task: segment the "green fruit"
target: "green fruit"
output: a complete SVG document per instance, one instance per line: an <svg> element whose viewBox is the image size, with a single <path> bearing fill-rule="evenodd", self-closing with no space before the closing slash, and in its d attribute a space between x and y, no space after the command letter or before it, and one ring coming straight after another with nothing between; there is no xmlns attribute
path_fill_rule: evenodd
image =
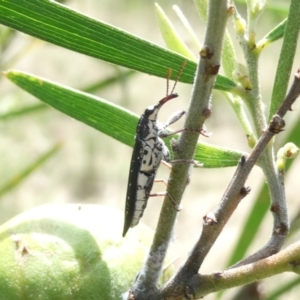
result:
<svg viewBox="0 0 300 300"><path fill-rule="evenodd" d="M141 224L129 232L126 238L121 237L123 225L123 213L106 207L95 205L57 205L53 204L39 207L26 212L14 218L0 227L0 300L15 300L24 299L28 300L47 299L64 300L68 299L101 300L113 300L122 299L122 295L129 289L148 251L148 246L146 242L150 240L151 233Z"/></svg>

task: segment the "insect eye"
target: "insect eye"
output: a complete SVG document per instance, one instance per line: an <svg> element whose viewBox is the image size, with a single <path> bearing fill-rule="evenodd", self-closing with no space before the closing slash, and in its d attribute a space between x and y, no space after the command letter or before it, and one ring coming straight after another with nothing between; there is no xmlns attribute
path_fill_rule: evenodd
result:
<svg viewBox="0 0 300 300"><path fill-rule="evenodd" d="M154 112L155 108L154 106L149 106L145 111L145 113L144 114L149 116L150 115Z"/></svg>

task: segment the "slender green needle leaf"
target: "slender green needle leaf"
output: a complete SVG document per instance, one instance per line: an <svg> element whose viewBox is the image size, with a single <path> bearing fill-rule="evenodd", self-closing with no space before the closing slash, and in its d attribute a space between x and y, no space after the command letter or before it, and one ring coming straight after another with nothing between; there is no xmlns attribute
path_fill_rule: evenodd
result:
<svg viewBox="0 0 300 300"><path fill-rule="evenodd" d="M268 33L268 34L257 43L256 47L258 50L259 51L266 48L269 45L274 42L283 37L286 25L287 19L285 19Z"/></svg>
<svg viewBox="0 0 300 300"><path fill-rule="evenodd" d="M0 114L0 121L2 121L14 118L31 113L47 108L48 107L44 104L36 104L38 105L33 105L25 107L22 108L17 110L13 110L3 114Z"/></svg>
<svg viewBox="0 0 300 300"><path fill-rule="evenodd" d="M234 88L238 87L237 86L235 83L228 78L224 76L220 75L218 75L214 85L215 90L216 89L226 91L232 91L233 93Z"/></svg>
<svg viewBox="0 0 300 300"><path fill-rule="evenodd" d="M104 100L79 91L64 87L41 78L17 71L10 71L4 74L14 83L39 99L60 111L112 137L121 142L132 147L134 143L134 137L138 120L138 116L123 108ZM203 164L206 168L219 167L223 167L236 165L242 153L236 151L202 143L199 143L196 150L195 159ZM168 140L166 138L166 144L169 145Z"/></svg>
<svg viewBox="0 0 300 300"><path fill-rule="evenodd" d="M83 15L60 4L54 1L42 0L0 0L0 23L12 28L49 42L77 52L85 54L108 62L126 67L142 72L165 78L167 74L168 69L179 70L183 62L187 62L179 81L192 84L196 68L196 63L183 56L149 42L117 28ZM216 81L215 88L230 91L237 85L228 78L219 76ZM173 72L173 80L176 76L176 72Z"/></svg>
<svg viewBox="0 0 300 300"><path fill-rule="evenodd" d="M56 84L39 77L32 76L32 75L16 71L10 71L4 74L17 85L42 101L67 115L80 121L110 136L123 143L132 147L135 139L133 138L138 118L139 117L129 111L100 98Z"/></svg>
<svg viewBox="0 0 300 300"><path fill-rule="evenodd" d="M290 238L294 235L299 233L300 227L300 212L299 207L297 207L298 211L296 215L295 214L291 220L290 225L290 229L289 233L288 238Z"/></svg>
<svg viewBox="0 0 300 300"><path fill-rule="evenodd" d="M197 60L195 57L180 37L177 33L171 22L160 6L156 3L155 6L157 19L158 21L158 25L163 38L168 48L196 62Z"/></svg>
<svg viewBox="0 0 300 300"><path fill-rule="evenodd" d="M208 0L194 0L195 5L198 12L200 16L204 23L205 22L206 24L207 20L208 3Z"/></svg>
<svg viewBox="0 0 300 300"><path fill-rule="evenodd" d="M0 197L4 194L16 187L19 184L25 179L34 171L37 169L50 158L60 149L61 145L61 143L59 143L55 145L49 150L41 156L33 163L9 180L5 183L1 183L0 190Z"/></svg>
<svg viewBox="0 0 300 300"><path fill-rule="evenodd" d="M270 2L269 0L268 6L267 4L266 10L272 13L272 16L274 16L274 13L281 13L279 14L286 15L288 12L288 8L289 2L287 1L276 1ZM235 0L235 2L240 4L246 6L246 4L245 0Z"/></svg>
<svg viewBox="0 0 300 300"><path fill-rule="evenodd" d="M191 25L190 25L188 20L180 9L179 6L175 5L173 5L173 8L177 15L180 20L184 26L191 38L196 48L201 49L202 47L202 46L199 41L198 38Z"/></svg>
<svg viewBox="0 0 300 300"><path fill-rule="evenodd" d="M276 111L283 101L286 94L290 77L294 59L296 53L297 45L300 29L300 0L292 0L291 2L290 9L286 23L282 46L279 60L275 78L275 82L273 87L271 103L269 111L269 119L271 119Z"/></svg>
<svg viewBox="0 0 300 300"><path fill-rule="evenodd" d="M244 224L241 232L233 251L231 256L227 264L228 267L239 261L244 258L247 251L252 243L254 238L258 232L258 230L265 215L269 209L270 205L270 199L269 194L268 187L265 183L260 191L259 195L254 203L249 215Z"/></svg>
<svg viewBox="0 0 300 300"><path fill-rule="evenodd" d="M292 130L290 130L288 134L282 142L281 145L283 145L289 142L293 143L297 145L300 145L300 134L299 136L300 121L299 114L297 120L297 121L293 126ZM290 229L289 233L288 238L290 238L295 234L299 232L300 225L300 221L299 216L300 218L300 211L298 207L298 211L294 211L293 214L293 219L291 220ZM288 173L288 171L291 167L295 160L291 160L287 160L285 168L285 172Z"/></svg>
<svg viewBox="0 0 300 300"><path fill-rule="evenodd" d="M202 163L204 168L218 168L223 167L236 166L241 157L243 153L235 150L223 147L217 146L202 142L198 142L198 144L195 153L194 159Z"/></svg>
<svg viewBox="0 0 300 300"><path fill-rule="evenodd" d="M11 42L14 36L15 36L15 32L9 28L1 27L0 28L0 42L1 40L0 47L0 55L1 53L0 59L0 61L2 57L1 57L4 52L7 48Z"/></svg>
<svg viewBox="0 0 300 300"><path fill-rule="evenodd" d="M223 49L222 54L222 65L225 75L229 78L233 78L233 74L236 68L237 62L236 56L232 41L230 36L228 32L228 30L226 30L225 33Z"/></svg>
<svg viewBox="0 0 300 300"><path fill-rule="evenodd" d="M300 282L300 279L298 275L294 280L292 280L287 283L283 284L283 285L278 287L277 285L274 287L278 288L273 292L269 293L271 294L264 299L268 300L274 300L282 299L284 298L278 298L286 293L290 293L291 289L294 287L299 286Z"/></svg>
<svg viewBox="0 0 300 300"><path fill-rule="evenodd" d="M244 258L247 251L252 242L255 237L264 218L270 207L270 198L268 190L268 187L265 183L261 188L254 204L242 228L242 230L235 246L235 248L227 264L229 266ZM282 142L282 146L288 142L291 142L299 146L300 142L299 130L300 126L300 118L298 118L298 121L294 124L293 128L285 138ZM288 237L291 237L295 232L298 227L298 222L294 221L291 225L291 229ZM286 165L285 172L288 172L289 169L294 161L295 160L288 160Z"/></svg>
<svg viewBox="0 0 300 300"><path fill-rule="evenodd" d="M228 262L228 266L242 259L246 253L255 236L262 221L270 206L268 188L265 184L261 189L260 193L255 202L244 225L234 251ZM292 20L297 26L289 32L288 37L295 46L296 38L297 34L296 33L299 28L300 23L299 14L293 12L289 12ZM282 71L283 77L281 78L278 77L277 81L281 80L285 81L289 77L290 63L292 60L294 53L294 49L291 54L287 54L288 50L286 51L284 55L288 56L286 63L286 68L283 73ZM299 131L295 130L300 127L300 119L298 123L294 128L291 133L283 144L287 142L292 142L296 144L299 142ZM277 108L279 104L278 103L279 99L280 98L276 97L275 103L271 109L271 116ZM282 84L275 84L275 87L273 91L273 97L274 97L276 89L282 89ZM294 4L296 11L300 9L300 2ZM287 171L291 163L289 161L286 166ZM284 95L281 93L280 99L282 100L285 94L284 90ZM286 45L288 49L292 45ZM284 68L283 64L279 68ZM278 70L277 74L281 73Z"/></svg>
<svg viewBox="0 0 300 300"><path fill-rule="evenodd" d="M271 42L273 42L283 37L286 25L287 20L285 19L279 24L263 38Z"/></svg>

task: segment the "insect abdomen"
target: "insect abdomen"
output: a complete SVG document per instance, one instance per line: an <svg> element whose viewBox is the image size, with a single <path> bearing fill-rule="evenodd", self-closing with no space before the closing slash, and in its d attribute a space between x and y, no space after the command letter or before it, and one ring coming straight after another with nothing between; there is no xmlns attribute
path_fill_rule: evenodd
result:
<svg viewBox="0 0 300 300"><path fill-rule="evenodd" d="M146 141L136 138L136 142L133 153L132 158L127 192L125 214L125 220L123 234L124 237L129 228L137 225L147 205L147 202L153 185L156 172L162 158L162 141L158 138L154 139L152 138Z"/></svg>
<svg viewBox="0 0 300 300"><path fill-rule="evenodd" d="M137 189L135 205L133 217L131 222L130 227L132 227L136 226L143 215L145 208L146 208L148 199L154 182L155 175L156 171L151 174L144 173L140 171L139 173L138 180L138 189Z"/></svg>
<svg viewBox="0 0 300 300"><path fill-rule="evenodd" d="M142 142L137 136L133 151L131 161L129 174L127 191L125 209L125 216L123 232L122 236L124 237L131 225L134 214L136 198L136 195L138 187L138 177L143 155L143 151Z"/></svg>

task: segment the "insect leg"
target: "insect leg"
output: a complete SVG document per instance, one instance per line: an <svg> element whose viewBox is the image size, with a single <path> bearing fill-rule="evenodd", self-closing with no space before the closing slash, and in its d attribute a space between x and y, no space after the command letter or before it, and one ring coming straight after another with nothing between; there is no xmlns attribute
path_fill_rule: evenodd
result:
<svg viewBox="0 0 300 300"><path fill-rule="evenodd" d="M166 160L162 160L161 163L170 169L172 168L172 165L170 163L165 161Z"/></svg>
<svg viewBox="0 0 300 300"><path fill-rule="evenodd" d="M178 206L176 202L175 202L170 194L166 191L164 192L160 192L148 195L152 197L161 196L168 196L169 199L173 205L175 210L178 212L181 210Z"/></svg>
<svg viewBox="0 0 300 300"><path fill-rule="evenodd" d="M208 133L205 125L202 125L204 126L200 129L193 129L185 128L181 131L186 131L194 133L199 133L204 136L206 137L210 137L212 134L213 133Z"/></svg>
<svg viewBox="0 0 300 300"><path fill-rule="evenodd" d="M174 164L183 164L181 163L188 164L192 164L196 167L203 167L203 164L198 162L198 161L193 160L189 159L175 159L177 160L173 160L169 162L173 165Z"/></svg>
<svg viewBox="0 0 300 300"><path fill-rule="evenodd" d="M188 164L192 164L196 167L201 167L204 165L194 160L188 159L181 159L171 160L170 158L170 154L169 150L163 141L160 138L162 150L162 160L161 162L170 169L171 169L173 164L178 164L183 163Z"/></svg>
<svg viewBox="0 0 300 300"><path fill-rule="evenodd" d="M170 116L166 123L163 124L161 129L159 130L158 135L159 137L164 138L177 133L184 131L186 129L181 129L176 131L170 132L167 131L166 128L180 119L186 112L182 110L174 113Z"/></svg>
<svg viewBox="0 0 300 300"><path fill-rule="evenodd" d="M163 128L166 128L180 119L186 112L184 110L181 110L174 112L163 125Z"/></svg>
<svg viewBox="0 0 300 300"><path fill-rule="evenodd" d="M164 179L156 179L153 181L163 183L167 186L168 184L166 180Z"/></svg>
<svg viewBox="0 0 300 300"><path fill-rule="evenodd" d="M166 191L164 192L159 192L154 194L150 194L150 196L166 196L166 194L173 205L176 211L180 211L181 210L173 199L171 195ZM164 179L155 179L155 182L159 182L163 183L167 186L168 184L166 180Z"/></svg>

